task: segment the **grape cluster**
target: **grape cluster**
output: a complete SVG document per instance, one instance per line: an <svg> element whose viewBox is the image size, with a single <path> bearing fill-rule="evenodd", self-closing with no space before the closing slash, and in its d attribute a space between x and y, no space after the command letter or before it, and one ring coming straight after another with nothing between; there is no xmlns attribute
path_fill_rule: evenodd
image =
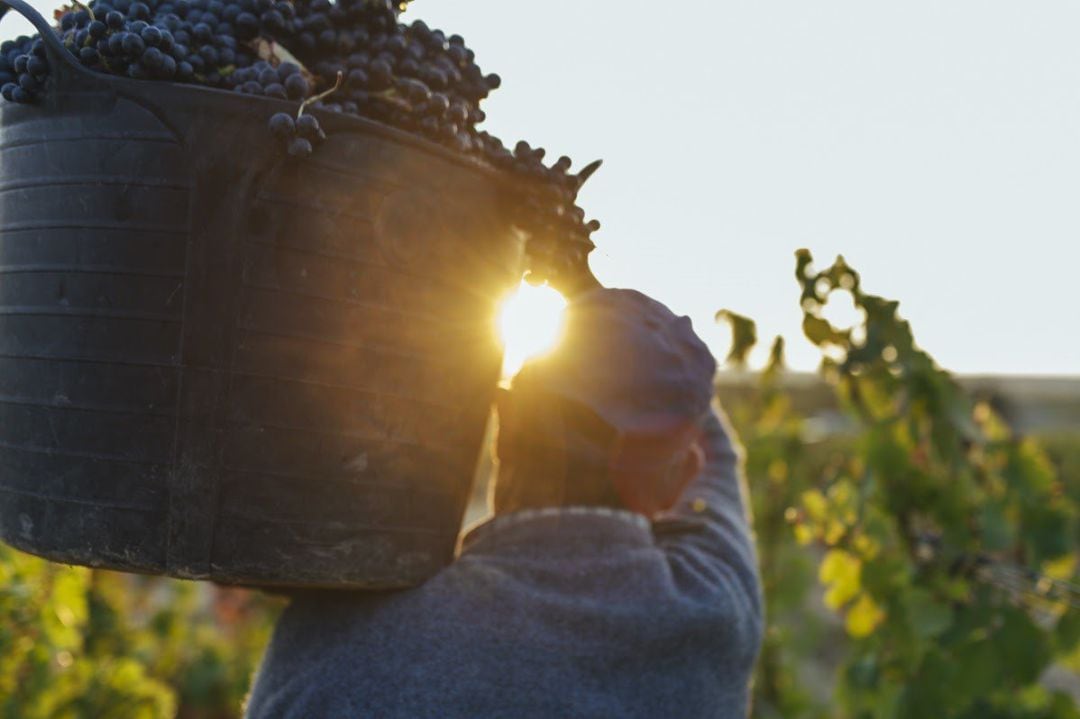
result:
<svg viewBox="0 0 1080 719"><path fill-rule="evenodd" d="M560 271L553 258L585 257L592 248L590 234L598 228L576 204L577 191L595 166L571 175L568 157L545 166L545 152L521 141L512 149L479 127L486 118L480 104L502 83L498 75L484 73L463 38L431 28L421 20L403 24L398 17L407 3L388 0L181 0L96 0L58 11L58 35L67 49L86 67L99 72L139 79L189 83L301 103L296 117L281 112L270 121L270 132L291 156L306 157L325 136L307 107L372 119L424 137L458 152L476 157L523 179L530 189L520 207L519 222L534 238L530 246L538 265L547 262L547 273ZM24 37L0 45L0 95L11 102L30 103L40 96L50 69L42 40Z"/></svg>
<svg viewBox="0 0 1080 719"><path fill-rule="evenodd" d="M233 87L228 79L235 69L249 66L257 59L247 42L261 36L287 36L291 33L293 11L292 4L286 0L178 0L172 1L94 0L91 4L60 13L58 30L62 42L80 63L95 71L134 78L178 81L217 87ZM10 87L3 97L19 102L32 101L48 73L44 47L39 38L26 47L21 38L14 43L9 63L19 76L14 82L27 91L21 96ZM20 73L22 63L28 66L28 73ZM33 82L23 79L28 74Z"/></svg>
<svg viewBox="0 0 1080 719"><path fill-rule="evenodd" d="M288 154L295 157L307 157L313 153L314 146L327 138L315 116L304 114L305 108L337 90L341 84L342 77L339 73L334 86L320 94L311 97L303 101L295 119L289 113L279 112L270 117L269 126L271 133L282 141ZM299 84L292 82L299 78L303 80L298 71L288 69L285 75L285 84L296 88L299 94ZM259 81L256 83L264 87L265 94L269 94L271 87L275 93L286 92L279 83L268 83ZM273 79L270 73L274 73L274 69L262 69L254 68L267 82ZM283 64L278 69L287 66Z"/></svg>
<svg viewBox="0 0 1080 719"><path fill-rule="evenodd" d="M32 103L43 88L49 70L46 56L44 43L39 39L22 36L14 40L5 41L0 46L0 94L5 100L22 103Z"/></svg>
<svg viewBox="0 0 1080 719"><path fill-rule="evenodd" d="M449 36L418 21L409 25L399 24L391 11L356 0L343 0L332 6L327 0L303 0L297 3L298 35L291 49L324 83L342 73L345 79L344 88L324 107L333 110L361 115L411 131L465 153L484 150L475 127L486 119L479 105L502 82L497 75L484 75L475 61L475 56L460 36Z"/></svg>
<svg viewBox="0 0 1080 719"><path fill-rule="evenodd" d="M286 113L277 113L270 117L269 128L272 134L281 140L288 154L297 157L305 157L311 155L315 145L324 140L326 136L315 116L309 114L301 115L294 119L293 115Z"/></svg>
<svg viewBox="0 0 1080 719"><path fill-rule="evenodd" d="M303 74L298 64L291 62L283 62L275 67L266 61L261 60L248 67L235 70L229 77L229 83L235 91L247 94L266 96L284 100L302 101L310 96L313 83Z"/></svg>

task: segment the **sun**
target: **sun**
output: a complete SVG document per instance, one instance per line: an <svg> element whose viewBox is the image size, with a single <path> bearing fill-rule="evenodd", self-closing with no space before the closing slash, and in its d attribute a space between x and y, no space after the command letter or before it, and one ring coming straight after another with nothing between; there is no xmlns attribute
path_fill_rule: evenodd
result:
<svg viewBox="0 0 1080 719"><path fill-rule="evenodd" d="M546 284L537 286L523 282L501 302L497 317L498 334L504 349L503 378L511 378L531 358L543 355L556 347L562 335L566 300L560 293Z"/></svg>

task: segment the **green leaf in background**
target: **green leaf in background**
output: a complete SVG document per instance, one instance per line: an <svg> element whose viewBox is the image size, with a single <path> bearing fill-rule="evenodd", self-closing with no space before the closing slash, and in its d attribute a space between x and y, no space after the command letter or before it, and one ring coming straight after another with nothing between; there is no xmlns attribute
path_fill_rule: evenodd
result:
<svg viewBox="0 0 1080 719"><path fill-rule="evenodd" d="M0 690L0 719L222 719L239 716L241 703L281 602L256 593L217 589L213 585L127 575L49 563L0 545ZM231 613L219 612L224 597L229 597ZM195 694L203 699L197 704L190 699ZM212 655L216 660L208 665L204 658Z"/></svg>
<svg viewBox="0 0 1080 719"><path fill-rule="evenodd" d="M756 323L746 317L728 310L722 310L716 313L716 320L727 322L731 327L733 337L731 347L726 361L731 365L741 368L746 368L749 354L758 341Z"/></svg>
<svg viewBox="0 0 1080 719"><path fill-rule="evenodd" d="M1031 617L1021 609L1007 608L1002 610L1000 627L990 638L988 647L997 655L998 662L1004 667L1006 681L1013 686L1033 683L1038 679L1053 657L1052 641L1048 633L1035 624Z"/></svg>
<svg viewBox="0 0 1080 719"><path fill-rule="evenodd" d="M948 605L937 600L926 589L916 588L908 593L906 604L909 621L916 635L925 639L932 638L939 635L951 626L953 619L953 610Z"/></svg>

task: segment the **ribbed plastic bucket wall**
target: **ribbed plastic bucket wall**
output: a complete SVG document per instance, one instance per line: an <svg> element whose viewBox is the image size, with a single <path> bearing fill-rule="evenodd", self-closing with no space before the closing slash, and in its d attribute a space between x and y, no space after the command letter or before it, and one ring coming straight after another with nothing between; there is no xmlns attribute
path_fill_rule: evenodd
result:
<svg viewBox="0 0 1080 719"><path fill-rule="evenodd" d="M0 538L18 548L64 562L235 583L337 587L396 587L419 583L451 559L502 359L490 326L497 300L521 277L522 245L504 210L505 182L493 171L390 128L329 113L318 115L329 138L309 159L288 159L274 147L265 124L273 112L297 110L294 104L200 88L101 76L81 68L51 41L49 91L38 106L0 105ZM48 32L45 22L19 0L8 3Z"/></svg>

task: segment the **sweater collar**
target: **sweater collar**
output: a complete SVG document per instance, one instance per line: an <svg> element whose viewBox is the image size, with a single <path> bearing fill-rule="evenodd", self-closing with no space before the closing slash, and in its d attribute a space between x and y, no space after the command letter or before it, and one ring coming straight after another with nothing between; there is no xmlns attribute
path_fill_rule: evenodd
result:
<svg viewBox="0 0 1080 719"><path fill-rule="evenodd" d="M566 545L580 550L582 545L617 544L652 545L652 536L649 521L642 515L624 510L602 507L570 506L532 509L494 516L468 529L461 540L461 553L482 553L509 546L534 546L538 548Z"/></svg>

